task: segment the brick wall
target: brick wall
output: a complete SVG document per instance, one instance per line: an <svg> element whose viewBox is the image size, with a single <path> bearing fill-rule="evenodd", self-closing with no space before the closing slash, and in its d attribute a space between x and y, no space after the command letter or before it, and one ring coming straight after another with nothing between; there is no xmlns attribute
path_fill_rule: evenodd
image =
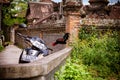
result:
<svg viewBox="0 0 120 80"><path fill-rule="evenodd" d="M80 20L80 25L84 27L85 26L98 26L96 27L103 29L101 28L106 29L120 29L120 19L101 19L89 18L85 18Z"/></svg>
<svg viewBox="0 0 120 80"><path fill-rule="evenodd" d="M89 18L85 18L80 20L80 25L85 26L83 25L94 26L99 26L108 27L112 27L116 28L120 27L120 20L118 19L101 19Z"/></svg>

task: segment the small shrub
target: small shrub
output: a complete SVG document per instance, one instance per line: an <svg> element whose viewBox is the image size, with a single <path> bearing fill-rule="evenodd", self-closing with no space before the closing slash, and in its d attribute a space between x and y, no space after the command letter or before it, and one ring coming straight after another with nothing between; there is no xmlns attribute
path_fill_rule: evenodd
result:
<svg viewBox="0 0 120 80"><path fill-rule="evenodd" d="M92 76L91 75L87 70L87 67L82 64L78 64L75 60L73 60L69 57L67 60L67 64L66 62L65 66L64 66L59 70L61 71L56 72L55 75L55 80L93 80Z"/></svg>

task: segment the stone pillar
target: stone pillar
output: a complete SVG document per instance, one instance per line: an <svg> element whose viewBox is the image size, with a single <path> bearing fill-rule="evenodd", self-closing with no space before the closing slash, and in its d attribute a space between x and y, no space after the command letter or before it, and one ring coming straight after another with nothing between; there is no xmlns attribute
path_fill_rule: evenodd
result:
<svg viewBox="0 0 120 80"><path fill-rule="evenodd" d="M2 11L1 13L2 7L2 5L0 3L0 45L2 45L1 33L1 17L2 13L1 15Z"/></svg>
<svg viewBox="0 0 120 80"><path fill-rule="evenodd" d="M2 10L1 12L2 8L2 4L0 4L0 32L1 30L1 19L2 15L1 17L2 14Z"/></svg>
<svg viewBox="0 0 120 80"><path fill-rule="evenodd" d="M87 16L88 18L92 18L103 19L107 18L108 20L110 11L108 6L107 6L109 2L108 0L89 0L90 5L87 7L86 8L87 10L86 11L88 15Z"/></svg>
<svg viewBox="0 0 120 80"><path fill-rule="evenodd" d="M66 18L66 32L70 33L71 37L70 35L70 42L74 40L74 38L78 38L78 31L79 27L78 29L80 22L79 24L80 18L80 17L79 13L71 13L67 15Z"/></svg>
<svg viewBox="0 0 120 80"><path fill-rule="evenodd" d="M78 2L73 2L69 1L71 2L67 2L65 7L64 8L64 13L66 20L66 32L70 33L70 37L69 41L71 42L76 38L78 38L78 31L79 27L78 29L80 22L80 8L82 7L82 3ZM72 3L72 4L71 5L71 3ZM74 4L73 5L73 3L74 3Z"/></svg>

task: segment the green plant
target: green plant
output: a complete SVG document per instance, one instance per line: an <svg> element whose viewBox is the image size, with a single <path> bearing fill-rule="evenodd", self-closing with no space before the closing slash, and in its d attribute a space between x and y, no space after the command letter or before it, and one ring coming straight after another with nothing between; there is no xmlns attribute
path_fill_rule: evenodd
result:
<svg viewBox="0 0 120 80"><path fill-rule="evenodd" d="M92 30L88 32L87 30L81 31L79 35L81 36L79 37L80 39L78 43L77 41L77 46L79 42L79 47L78 45L77 48L79 49L79 53L78 56L81 56L84 64L90 67L91 69L91 66L95 68L92 69L96 70L96 71L98 75L96 76L99 76L103 78L107 77L112 74L118 74L119 77L120 75L119 73L120 69L120 64L119 66L120 60L120 56L119 52L120 48L118 44L119 44L118 41L118 35L117 31L113 31L109 30L103 33L100 32L94 29L95 30ZM75 43L74 47L76 47L76 45ZM85 35L84 37L82 36Z"/></svg>
<svg viewBox="0 0 120 80"><path fill-rule="evenodd" d="M72 45L73 49L73 50L70 57L67 61L65 65L65 66L62 67L60 71L56 72L55 78L56 76L57 78L57 80L110 80L112 77L114 80L118 80L120 77L120 72L119 74L120 68L120 53L119 55L120 48L118 44L119 44L118 32L117 31L107 30L103 32L96 30L95 27L89 30L84 28L80 29L79 38L80 39L74 40L74 41ZM81 73L85 73L84 75Z"/></svg>
<svg viewBox="0 0 120 80"><path fill-rule="evenodd" d="M0 52L4 49L2 45L0 45Z"/></svg>
<svg viewBox="0 0 120 80"><path fill-rule="evenodd" d="M62 67L61 70L55 73L55 79L58 80L93 80L91 74L87 71L87 67L82 64L83 63L79 64L76 62L78 60L73 60L69 57L67 60L67 64L66 62L65 66Z"/></svg>
<svg viewBox="0 0 120 80"><path fill-rule="evenodd" d="M4 25L10 26L10 27L13 26L14 24L19 24L19 23L22 23L25 22L26 19L24 17L22 13L24 13L25 14L27 9L27 5L26 2L23 1L12 1L9 7L7 6L2 7L2 11L4 15L3 15L3 23L4 23ZM18 15L19 14L19 15ZM18 16L17 15L18 15Z"/></svg>

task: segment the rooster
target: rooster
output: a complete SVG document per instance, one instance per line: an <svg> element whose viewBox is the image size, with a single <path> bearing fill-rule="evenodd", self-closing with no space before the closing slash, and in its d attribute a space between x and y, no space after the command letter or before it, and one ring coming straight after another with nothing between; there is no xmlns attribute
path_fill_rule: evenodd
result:
<svg viewBox="0 0 120 80"><path fill-rule="evenodd" d="M66 40L67 41L69 37L69 33L64 33L66 34L62 37L64 38L58 38L52 45L54 46L58 44L66 44Z"/></svg>

